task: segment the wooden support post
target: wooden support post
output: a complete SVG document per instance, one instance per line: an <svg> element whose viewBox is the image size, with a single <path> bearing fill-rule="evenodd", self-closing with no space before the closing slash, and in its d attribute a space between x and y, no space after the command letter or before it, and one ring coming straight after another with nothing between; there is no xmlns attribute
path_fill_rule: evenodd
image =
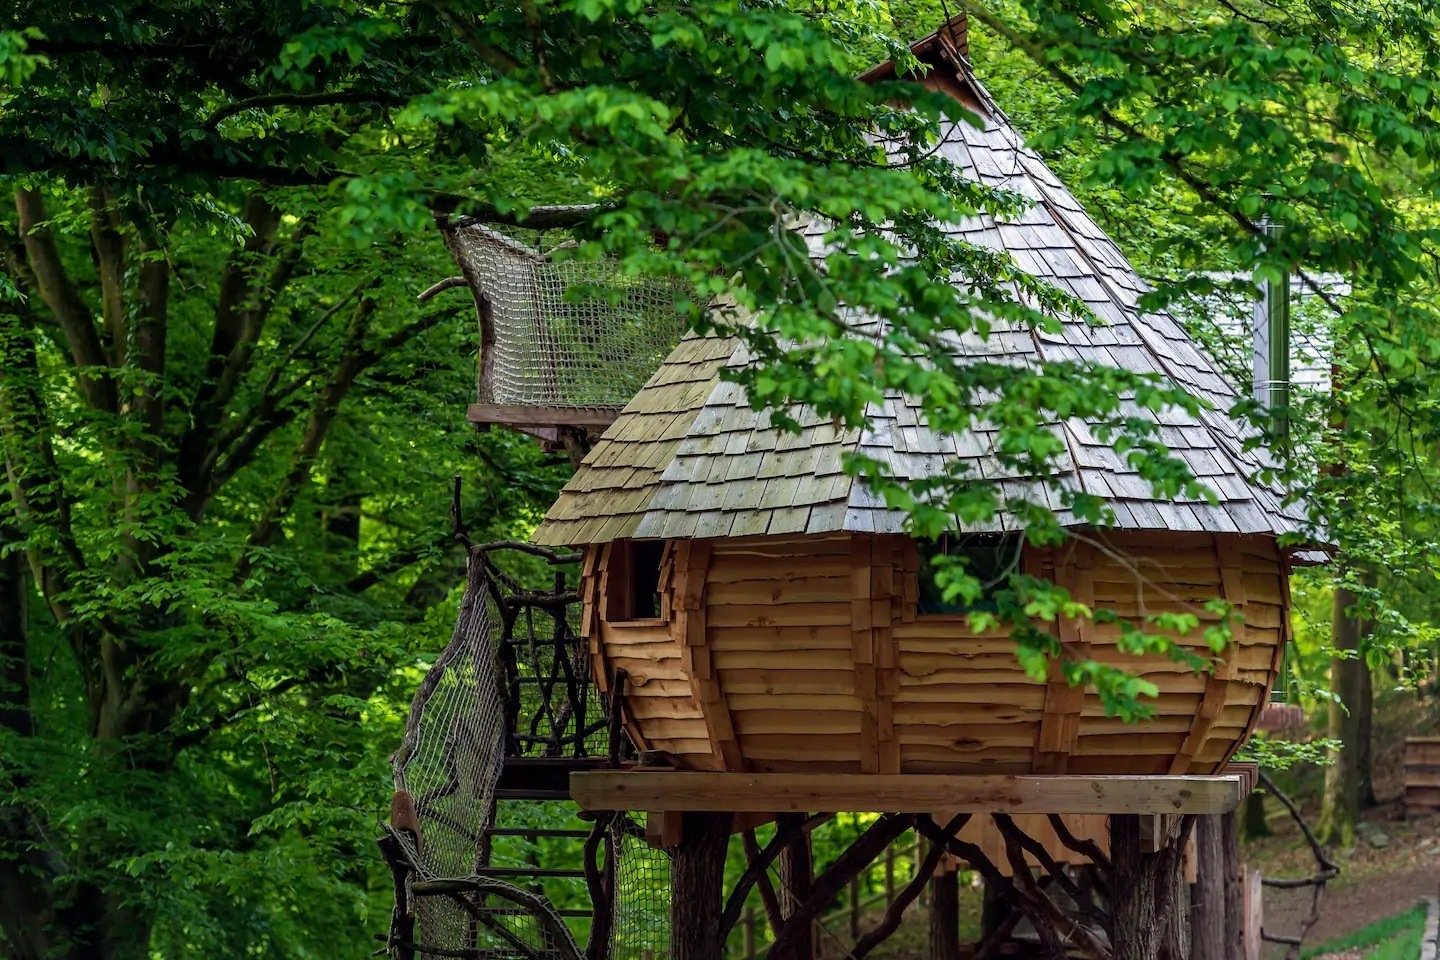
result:
<svg viewBox="0 0 1440 960"><path fill-rule="evenodd" d="M1183 867L1183 856L1193 817L1181 818L1175 831L1168 831L1156 852L1146 852L1142 846L1142 817L1131 814L1110 817L1111 851L1111 908L1113 924L1112 960L1157 960L1164 938L1155 934L1169 922L1171 912L1177 908L1175 879Z"/></svg>
<svg viewBox="0 0 1440 960"><path fill-rule="evenodd" d="M810 895L813 872L809 833L800 829L794 839L781 854L778 862L780 885L779 895L783 917L788 921ZM791 950L786 953L784 960L812 960L815 956L815 924L810 924L797 933ZM805 820L805 814L786 814L777 819L777 824L783 828Z"/></svg>
<svg viewBox="0 0 1440 960"><path fill-rule="evenodd" d="M1226 937L1225 960L1242 960L1244 953L1244 895L1245 873L1244 864L1240 861L1239 840L1239 827L1240 815L1237 810L1219 816L1221 827L1221 841L1224 869L1225 927Z"/></svg>
<svg viewBox="0 0 1440 960"><path fill-rule="evenodd" d="M671 873L671 960L724 960L724 946L719 935L719 924L724 902L724 869L732 816L727 813L686 813L683 818L680 840L673 850Z"/></svg>
<svg viewBox="0 0 1440 960"><path fill-rule="evenodd" d="M1191 949L1191 960L1227 960L1226 897L1225 892L1226 874L1221 822L1218 814L1197 817L1195 832L1196 882L1192 885L1190 899L1192 936Z"/></svg>
<svg viewBox="0 0 1440 960"><path fill-rule="evenodd" d="M958 870L941 869L930 879L929 960L959 960L960 953L959 932L959 893Z"/></svg>

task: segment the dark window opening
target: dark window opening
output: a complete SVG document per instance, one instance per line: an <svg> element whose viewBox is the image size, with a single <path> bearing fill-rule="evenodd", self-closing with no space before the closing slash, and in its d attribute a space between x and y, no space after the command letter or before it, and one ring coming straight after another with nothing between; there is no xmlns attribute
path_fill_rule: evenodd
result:
<svg viewBox="0 0 1440 960"><path fill-rule="evenodd" d="M660 574L665 545L664 541L621 541L612 545L608 569L608 620L621 621L659 618L664 610L660 593Z"/></svg>
<svg viewBox="0 0 1440 960"><path fill-rule="evenodd" d="M1020 534L945 534L933 540L922 540L917 543L920 561L918 576L918 614L961 614L975 612L995 612L998 608L995 594L1007 585L1011 575L1018 572L1023 541ZM942 588L936 581L937 571L954 562L962 562L964 571L980 581L981 595L972 601L961 595L946 600Z"/></svg>

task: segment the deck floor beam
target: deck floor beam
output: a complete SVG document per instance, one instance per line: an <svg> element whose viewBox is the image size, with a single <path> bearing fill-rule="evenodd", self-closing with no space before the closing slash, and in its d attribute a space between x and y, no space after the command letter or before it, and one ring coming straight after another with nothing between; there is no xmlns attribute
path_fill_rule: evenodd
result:
<svg viewBox="0 0 1440 960"><path fill-rule="evenodd" d="M723 811L741 813L809 812L1071 814L1215 814L1235 809L1246 789L1242 775L997 775L726 773L630 769L576 772L570 776L570 796L585 810L642 810L676 812Z"/></svg>

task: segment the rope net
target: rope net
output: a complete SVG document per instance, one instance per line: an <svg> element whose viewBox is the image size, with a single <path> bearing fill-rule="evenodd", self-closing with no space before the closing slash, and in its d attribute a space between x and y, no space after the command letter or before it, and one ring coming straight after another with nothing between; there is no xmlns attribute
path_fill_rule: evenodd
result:
<svg viewBox="0 0 1440 960"><path fill-rule="evenodd" d="M460 265L480 306L480 332L482 357L478 397L484 403L546 407L623 407L639 390L682 337L690 322L680 307L687 288L677 280L627 275L614 261L557 260L486 227L472 224L445 230L446 243Z"/></svg>
<svg viewBox="0 0 1440 960"><path fill-rule="evenodd" d="M608 957L659 960L668 952L668 855L645 845L642 830L626 814L583 823L573 803L538 789L515 796L499 789L507 764L557 764L562 776L571 762L592 763L615 752L606 703L592 682L587 652L577 626L582 604L556 566L578 559L530 547L516 548L516 560L503 569L493 558L506 545L471 548L467 580L452 638L425 677L413 701L402 746L392 758L396 787L390 827L381 844L396 876L396 904L389 943L396 960L430 956L493 960L603 960ZM602 940L585 951L578 945L597 936ZM526 585L549 580L544 590Z"/></svg>
<svg viewBox="0 0 1440 960"><path fill-rule="evenodd" d="M662 850L649 846L644 837L644 825L627 814L619 814L611 825L610 841L615 883L610 960L659 960L670 955L670 857Z"/></svg>

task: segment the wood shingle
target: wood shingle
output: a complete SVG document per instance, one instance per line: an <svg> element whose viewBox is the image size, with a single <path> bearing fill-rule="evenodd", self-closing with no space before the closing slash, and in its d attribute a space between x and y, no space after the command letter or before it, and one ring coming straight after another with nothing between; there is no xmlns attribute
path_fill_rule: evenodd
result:
<svg viewBox="0 0 1440 960"><path fill-rule="evenodd" d="M629 538L684 538L840 532L902 533L904 518L842 469L847 452L884 460L900 478L917 479L956 470L1000 485L1000 491L1063 511L1057 489L1082 490L1106 498L1120 529L1288 534L1302 530L1303 518L1261 474L1271 464L1254 445L1253 429L1226 414L1238 396L1214 363L1167 313L1141 313L1136 305L1147 288L1116 246L1019 135L967 68L952 68L982 107L983 127L947 123L940 151L974 180L1028 197L1034 204L1008 222L980 214L950 228L964 240L1008 253L1019 268L1053 284L1086 304L1101 324L1063 316L1056 331L1029 331L997 322L988 339L965 333L953 339L956 355L964 360L1032 365L1063 360L1163 376L1210 405L1196 417L1177 409L1149 412L1130 402L1120 412L1159 424L1160 438L1214 492L1214 500L1160 499L1130 462L1101 440L1095 425L1077 420L1052 425L1066 445L1049 483L1014 474L993 451L995 431L983 423L962 435L943 435L925 425L918 403L897 393L872 406L866 430L843 430L809 410L796 413L802 427L796 436L773 429L767 413L750 409L741 387L721 379L722 369L749 363L749 351L717 335L686 336L590 452L536 534L537 543L575 545ZM856 317L856 335L881 336L878 322ZM812 249L823 253L823 227L805 229ZM1016 520L1002 515L982 529L1014 529Z"/></svg>

